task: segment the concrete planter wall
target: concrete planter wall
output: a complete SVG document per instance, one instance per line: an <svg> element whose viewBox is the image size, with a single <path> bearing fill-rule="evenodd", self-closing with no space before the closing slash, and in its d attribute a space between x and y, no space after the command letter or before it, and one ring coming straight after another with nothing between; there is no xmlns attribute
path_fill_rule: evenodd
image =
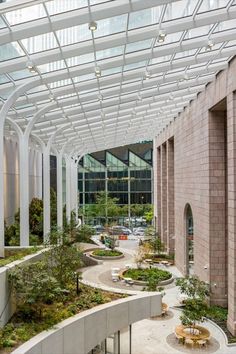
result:
<svg viewBox="0 0 236 354"><path fill-rule="evenodd" d="M42 258L42 254L45 250L46 249L36 252L38 253L28 255L23 258L24 259L13 261L15 262L10 263L3 267L0 267L0 316L1 314L0 323L0 327L3 327L8 321L14 313L15 309L15 305L13 299L12 295L11 297L9 286L7 272L12 269L18 265L22 265L26 264L30 262L34 262L38 261ZM10 249L10 247L7 248Z"/></svg>
<svg viewBox="0 0 236 354"><path fill-rule="evenodd" d="M146 293L139 295L130 297L99 306L76 315L62 322L52 329L39 334L12 352L12 354L86 354L91 350L99 343L110 335L135 322L148 318L158 316L162 313L161 293Z"/></svg>
<svg viewBox="0 0 236 354"><path fill-rule="evenodd" d="M164 280L158 283L158 286L162 286L167 285L173 282L174 280L173 276L170 276L172 277L166 280ZM146 286L147 284L147 282L138 280L133 280L133 281L135 285ZM125 277L124 273L126 272L124 270L120 275L120 276L123 280Z"/></svg>
<svg viewBox="0 0 236 354"><path fill-rule="evenodd" d="M122 259L124 256L123 252L121 255L117 256L98 256L93 254L93 252L91 252L90 255L91 257L96 259L99 260L115 260Z"/></svg>

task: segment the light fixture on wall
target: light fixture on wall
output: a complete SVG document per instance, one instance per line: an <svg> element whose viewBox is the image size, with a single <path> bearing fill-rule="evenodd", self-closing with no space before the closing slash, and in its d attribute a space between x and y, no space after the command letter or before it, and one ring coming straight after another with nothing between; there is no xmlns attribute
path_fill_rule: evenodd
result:
<svg viewBox="0 0 236 354"><path fill-rule="evenodd" d="M95 21L91 21L89 24L89 30L93 32L97 30L97 23Z"/></svg>

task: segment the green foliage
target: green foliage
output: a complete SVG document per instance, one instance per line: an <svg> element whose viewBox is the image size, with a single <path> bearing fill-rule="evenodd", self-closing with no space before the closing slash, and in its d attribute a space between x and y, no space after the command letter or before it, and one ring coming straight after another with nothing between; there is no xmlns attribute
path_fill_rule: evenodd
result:
<svg viewBox="0 0 236 354"><path fill-rule="evenodd" d="M150 226L146 228L145 233L146 238L154 238L156 236L156 232L154 227L152 226Z"/></svg>
<svg viewBox="0 0 236 354"><path fill-rule="evenodd" d="M42 244L43 240L43 201L37 198L33 198L29 205L29 218L30 240L30 245L37 245ZM18 210L14 217L15 221L14 223L8 226L5 225L5 246L18 246L20 243L20 210Z"/></svg>
<svg viewBox="0 0 236 354"><path fill-rule="evenodd" d="M221 322L226 322L227 320L228 313L228 309L220 307L220 306L213 305L208 308L207 317L218 323Z"/></svg>
<svg viewBox="0 0 236 354"><path fill-rule="evenodd" d="M44 253L45 262L47 263L49 268L52 275L58 282L61 288L66 289L74 281L75 273L81 265L81 254L80 250L71 244L70 240L65 232L59 231L53 231L50 235L50 243L48 246L49 250Z"/></svg>
<svg viewBox="0 0 236 354"><path fill-rule="evenodd" d="M156 268L153 268L149 269L128 269L124 274L125 277L129 277L133 279L134 280L146 281L147 282L151 279L151 283L153 283L155 279L157 283L156 286L158 283L158 282L166 280L171 278L172 274L170 272Z"/></svg>
<svg viewBox="0 0 236 354"><path fill-rule="evenodd" d="M50 211L51 223L51 227L56 227L57 223L57 195L55 190L51 187L50 190Z"/></svg>
<svg viewBox="0 0 236 354"><path fill-rule="evenodd" d="M180 278L176 280L176 285L180 288L180 292L186 294L189 298L194 299L198 299L205 300L206 297L209 296L209 287L205 282L200 280L196 275L184 278Z"/></svg>
<svg viewBox="0 0 236 354"><path fill-rule="evenodd" d="M122 255L122 252L118 251L110 250L97 250L93 251L93 254L96 256L107 256L111 257L114 256L118 256Z"/></svg>
<svg viewBox="0 0 236 354"><path fill-rule="evenodd" d="M38 249L34 247L32 248L22 249L9 252L10 251L5 251L5 258L0 259L0 267L2 267L14 261L19 260L26 256L27 255L32 254L38 251Z"/></svg>
<svg viewBox="0 0 236 354"><path fill-rule="evenodd" d="M180 317L180 319L183 325L191 327L195 327L196 323L199 322L203 322L208 312L208 306L206 302L199 298L200 299L187 299L185 302L185 306L183 310L182 314Z"/></svg>
<svg viewBox="0 0 236 354"><path fill-rule="evenodd" d="M207 314L208 312L208 307L206 299L209 294L209 286L205 282L201 281L198 277L194 275L194 276L183 278L177 279L176 284L180 289L180 291L188 296L188 299L185 300L185 306L183 310L182 314L180 318L183 325L188 325L186 326L194 327L197 322L202 322Z"/></svg>
<svg viewBox="0 0 236 354"><path fill-rule="evenodd" d="M159 255L164 251L165 247L164 242L163 244L160 238L160 237L155 236L151 238L150 243L151 248L154 253L158 253L156 254Z"/></svg>
<svg viewBox="0 0 236 354"><path fill-rule="evenodd" d="M157 286L160 280L158 276L153 276L152 274L148 277L147 281L147 285L144 289L144 290L149 291L157 291Z"/></svg>
<svg viewBox="0 0 236 354"><path fill-rule="evenodd" d="M150 210L145 211L144 216L144 217L146 220L147 224L151 224L152 220L153 220L154 214L153 206L151 204L151 206Z"/></svg>
<svg viewBox="0 0 236 354"><path fill-rule="evenodd" d="M74 286L71 290L72 290L70 294L67 295L67 302L57 301L52 304L41 306L41 317L35 316L35 312L32 312L33 305L24 305L24 310L20 309L13 317L10 322L0 330L0 352L4 351L4 348L13 348L23 342L28 340L40 332L48 329L65 319L84 310L89 309L97 305L109 302L116 299L124 297L125 296L106 292L101 290L83 286L81 286L81 293L77 297Z"/></svg>
<svg viewBox="0 0 236 354"><path fill-rule="evenodd" d="M41 261L16 267L11 270L9 274L9 280L14 290L16 297L18 305L28 304L32 304L51 303L61 294L62 290L60 289L58 281L51 275L46 264Z"/></svg>
<svg viewBox="0 0 236 354"><path fill-rule="evenodd" d="M91 243L91 239L89 238L95 234L95 230L93 228L88 225L81 225L76 231L75 241L78 242L82 242Z"/></svg>

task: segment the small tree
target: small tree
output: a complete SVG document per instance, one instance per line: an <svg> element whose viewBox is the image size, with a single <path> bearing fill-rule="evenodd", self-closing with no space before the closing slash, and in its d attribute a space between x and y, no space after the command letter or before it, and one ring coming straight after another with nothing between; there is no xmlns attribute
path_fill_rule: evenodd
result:
<svg viewBox="0 0 236 354"><path fill-rule="evenodd" d="M165 247L160 238L161 237L155 237L154 235L150 241L150 245L154 253L158 253L156 254L159 255L164 251Z"/></svg>
<svg viewBox="0 0 236 354"><path fill-rule="evenodd" d="M204 318L207 314L208 307L206 299L209 294L209 288L207 284L199 279L196 275L184 278L177 279L176 284L180 288L180 292L185 294L189 297L185 302L185 307L181 316L180 317L182 324L188 326L194 330L197 322L203 322Z"/></svg>
<svg viewBox="0 0 236 354"><path fill-rule="evenodd" d="M88 243L92 241L90 241L91 235L92 237L95 233L95 230L91 227L88 225L81 225L76 231L76 235L75 240L78 242L86 242Z"/></svg>
<svg viewBox="0 0 236 354"><path fill-rule="evenodd" d="M48 304L53 302L53 300L57 298L61 295L62 291L57 280L48 272L47 266L44 262L40 261L35 263L18 266L14 267L9 273L9 280L13 289L17 303L21 308L23 312L34 314L34 311L40 318L41 316L42 304ZM32 305L31 311L28 310L28 305Z"/></svg>
<svg viewBox="0 0 236 354"><path fill-rule="evenodd" d="M61 231L54 231L50 236L49 251L44 253L45 261L48 265L49 271L52 275L58 282L61 288L66 289L74 281L74 277L75 273L81 265L81 253L79 249L73 246L65 233Z"/></svg>

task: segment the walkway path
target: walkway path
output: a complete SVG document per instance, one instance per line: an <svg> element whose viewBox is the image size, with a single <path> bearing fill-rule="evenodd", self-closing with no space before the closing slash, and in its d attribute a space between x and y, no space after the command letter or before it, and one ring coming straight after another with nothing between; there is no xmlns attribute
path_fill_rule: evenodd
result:
<svg viewBox="0 0 236 354"><path fill-rule="evenodd" d="M168 304L169 308L168 316L163 318L149 319L135 323L132 327L132 341L133 353L138 354L176 354L181 352L185 353L200 354L206 353L227 354L236 354L236 346L232 347L227 347L224 335L218 327L208 321L202 324L209 329L212 336L210 345L203 349L195 348L194 349L188 348L177 342L174 335L174 327L180 323L179 317L181 312L174 307L179 304L178 299L180 294L177 287L172 283L165 287L165 294L163 301ZM125 253L125 257L123 259L111 261L104 261L104 263L96 266L88 267L82 269L83 277L83 281L85 282L104 289L125 292L129 294L134 294L141 291L143 287L133 285L127 287L123 282L113 282L111 278L111 268L115 267L124 268L125 264L134 264L133 258L137 245L137 241L121 241L119 249ZM166 268L162 267L172 272L175 277L182 276L175 266ZM123 348L127 348L127 333L123 332L121 335L121 341ZM126 351L120 352L126 354Z"/></svg>

